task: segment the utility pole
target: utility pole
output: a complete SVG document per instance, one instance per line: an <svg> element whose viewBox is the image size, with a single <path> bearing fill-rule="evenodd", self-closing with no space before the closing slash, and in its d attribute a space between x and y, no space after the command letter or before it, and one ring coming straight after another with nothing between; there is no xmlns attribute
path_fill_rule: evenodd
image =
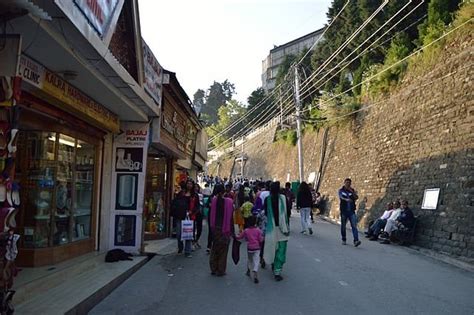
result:
<svg viewBox="0 0 474 315"><path fill-rule="evenodd" d="M242 136L241 153L241 179L243 179L244 169L244 137Z"/></svg>
<svg viewBox="0 0 474 315"><path fill-rule="evenodd" d="M279 91L279 95L280 111L280 129L283 130L283 105L281 91L281 86L280 84Z"/></svg>
<svg viewBox="0 0 474 315"><path fill-rule="evenodd" d="M301 120L301 111L300 88L300 84L299 79L298 68L295 64L295 100L297 124L297 143L298 153L299 173L299 177L300 183L304 181L304 176L303 155L302 141Z"/></svg>

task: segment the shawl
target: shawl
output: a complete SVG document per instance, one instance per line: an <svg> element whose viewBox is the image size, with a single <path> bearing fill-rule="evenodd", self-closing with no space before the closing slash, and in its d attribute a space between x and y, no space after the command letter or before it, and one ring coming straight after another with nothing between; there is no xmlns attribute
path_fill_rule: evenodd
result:
<svg viewBox="0 0 474 315"><path fill-rule="evenodd" d="M273 213L272 201L268 200L266 206L267 217L267 221L265 235L265 243L264 258L267 263L273 263L275 258L275 252L278 242L283 241L288 241L288 236L289 230L287 217L286 206L286 196L279 194L279 225L276 229Z"/></svg>
<svg viewBox="0 0 474 315"><path fill-rule="evenodd" d="M224 197L224 211L223 222L222 233L226 236L230 236L231 234L231 222L233 214L233 203L232 199ZM211 205L210 226L212 230L215 228L216 219L217 203L217 196L212 199Z"/></svg>

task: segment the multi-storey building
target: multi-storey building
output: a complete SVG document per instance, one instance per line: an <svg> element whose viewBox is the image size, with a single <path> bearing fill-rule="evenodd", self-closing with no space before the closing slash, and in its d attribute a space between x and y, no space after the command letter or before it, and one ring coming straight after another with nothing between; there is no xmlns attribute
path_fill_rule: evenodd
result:
<svg viewBox="0 0 474 315"><path fill-rule="evenodd" d="M322 28L281 45L277 46L270 50L269 54L262 62L262 86L267 93L275 87L278 69L288 55L299 55L304 49L311 48L313 45L322 35L324 28Z"/></svg>

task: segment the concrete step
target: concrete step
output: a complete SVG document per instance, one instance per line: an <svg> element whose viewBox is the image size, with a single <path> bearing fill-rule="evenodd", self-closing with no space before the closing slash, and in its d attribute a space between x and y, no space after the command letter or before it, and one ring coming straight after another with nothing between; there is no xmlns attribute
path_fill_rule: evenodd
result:
<svg viewBox="0 0 474 315"><path fill-rule="evenodd" d="M73 275L77 275L94 268L99 264L103 264L105 257L105 253L93 252L66 261L55 265L31 268L25 268L20 271L18 277L15 278L14 283L14 289L16 292L14 299L15 304L21 304L29 298L56 286L63 282Z"/></svg>
<svg viewBox="0 0 474 315"><path fill-rule="evenodd" d="M114 263L104 263L104 255L97 255L62 270L54 274L37 279L27 284L28 288L17 288L20 291L19 300L15 294L14 301L16 314L85 314L101 300L143 265L147 262L147 257L143 256L139 256L133 257L133 261L122 261Z"/></svg>

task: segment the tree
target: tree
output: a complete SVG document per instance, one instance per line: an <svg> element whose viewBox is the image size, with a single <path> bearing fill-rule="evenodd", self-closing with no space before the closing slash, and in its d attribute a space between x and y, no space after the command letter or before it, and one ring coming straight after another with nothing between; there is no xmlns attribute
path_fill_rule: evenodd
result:
<svg viewBox="0 0 474 315"><path fill-rule="evenodd" d="M235 100L230 100L227 104L220 107L217 112L218 122L212 126L208 126L206 130L211 138L215 137L212 143L215 147L223 143L227 140L231 138L234 132L242 128L243 123L241 122L236 125L228 130L225 130L240 117L245 114L246 108L239 102Z"/></svg>
<svg viewBox="0 0 474 315"><path fill-rule="evenodd" d="M235 85L231 83L227 80L221 83L214 81L213 83L207 91L207 95L203 104L202 111L202 117L204 121L207 126L217 123L218 119L218 109L232 99L232 97L235 92ZM199 92L203 90L198 90L195 95L201 96L201 92Z"/></svg>
<svg viewBox="0 0 474 315"><path fill-rule="evenodd" d="M251 112L247 117L246 120L247 123L254 121L257 116L258 116L270 106L272 105L272 99L270 98L264 99L268 96L267 95L265 91L262 87L259 87L250 94L247 100L248 105L247 106L247 112ZM251 113L252 110L257 107L259 108L252 112Z"/></svg>

